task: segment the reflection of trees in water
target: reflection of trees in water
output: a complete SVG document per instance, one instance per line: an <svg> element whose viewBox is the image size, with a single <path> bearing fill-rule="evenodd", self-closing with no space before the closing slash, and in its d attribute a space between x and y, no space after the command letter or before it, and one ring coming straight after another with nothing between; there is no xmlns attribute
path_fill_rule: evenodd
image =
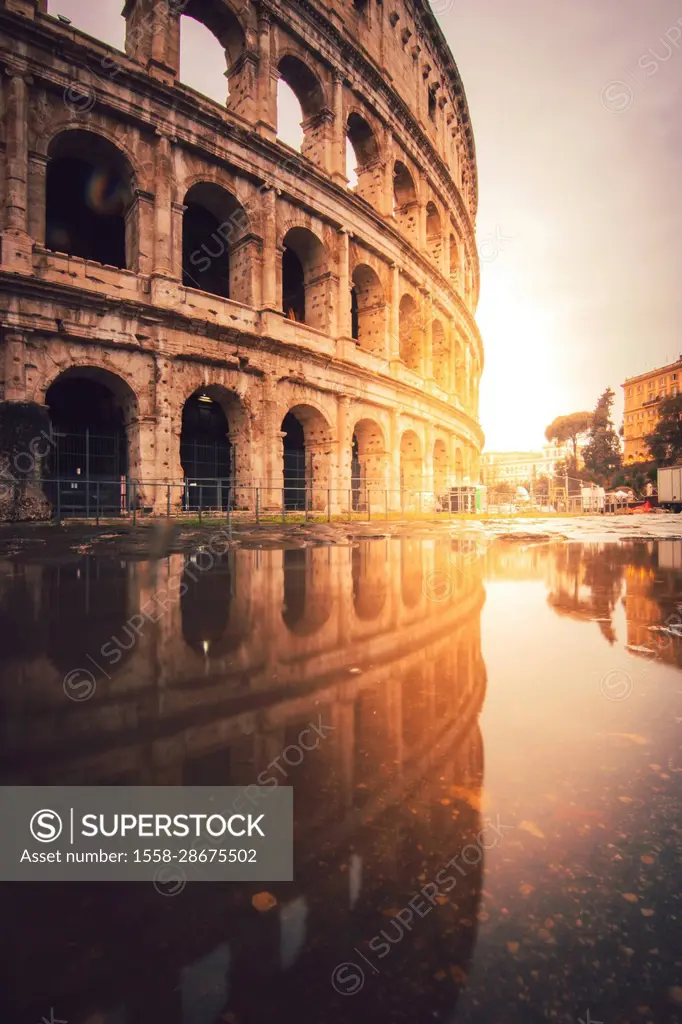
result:
<svg viewBox="0 0 682 1024"><path fill-rule="evenodd" d="M610 644L614 644L617 638L613 627L612 618L622 591L627 554L617 545L598 545L588 546L565 544L554 548L551 570L551 588L548 598L548 604L556 613L582 621L596 621L601 633Z"/></svg>

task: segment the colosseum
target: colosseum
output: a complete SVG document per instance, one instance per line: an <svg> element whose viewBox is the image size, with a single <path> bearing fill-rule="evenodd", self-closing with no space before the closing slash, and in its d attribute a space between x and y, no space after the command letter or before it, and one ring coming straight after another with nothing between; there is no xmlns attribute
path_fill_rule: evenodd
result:
<svg viewBox="0 0 682 1024"><path fill-rule="evenodd" d="M102 43L47 12L47 0L1 0L2 133L0 185L5 212L0 271L3 358L0 362L0 518L48 517L57 502L69 511L89 503L96 483L98 504L154 510L217 506L328 510L434 507L451 486L477 482L483 437L478 421L478 394L484 351L474 317L480 286L475 231L477 180L474 142L462 83L445 38L428 4L420 0L363 0L233 3L226 0L125 0L125 53ZM191 18L205 26L224 49L227 101L221 105L178 81L181 34ZM294 92L303 113L300 153L278 138L278 90L282 81Z"/></svg>

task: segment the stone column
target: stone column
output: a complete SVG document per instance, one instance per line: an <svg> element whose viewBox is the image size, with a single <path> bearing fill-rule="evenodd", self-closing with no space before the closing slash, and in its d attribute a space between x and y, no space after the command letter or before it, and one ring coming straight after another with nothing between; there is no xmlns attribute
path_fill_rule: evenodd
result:
<svg viewBox="0 0 682 1024"><path fill-rule="evenodd" d="M433 458L434 440L433 423L427 422L424 429L424 446L423 469L421 488L424 491L433 493L434 483Z"/></svg>
<svg viewBox="0 0 682 1024"><path fill-rule="evenodd" d="M427 190L427 184L420 172L418 182L417 217L417 245L420 252L423 256L427 251L427 216L426 211L427 203L423 195Z"/></svg>
<svg viewBox="0 0 682 1024"><path fill-rule="evenodd" d="M47 407L26 400L26 340L23 332L7 330L3 333L0 353L4 366L4 400L0 402L0 521L42 520L50 517L50 505L42 491L42 464L52 448L52 432Z"/></svg>
<svg viewBox="0 0 682 1024"><path fill-rule="evenodd" d="M387 347L388 357L391 362L399 361L400 357L400 318L399 314L400 296L400 271L397 263L391 264L391 297L389 309L388 324L388 343Z"/></svg>
<svg viewBox="0 0 682 1024"><path fill-rule="evenodd" d="M448 374L447 387L448 395L452 398L455 394L455 329L447 319L444 324L446 335L448 350Z"/></svg>
<svg viewBox="0 0 682 1024"><path fill-rule="evenodd" d="M281 311L281 298L277 292L277 286L276 193L274 188L268 188L263 191L262 223L263 249L262 270L263 274L262 285L262 302L263 308L276 311Z"/></svg>
<svg viewBox="0 0 682 1024"><path fill-rule="evenodd" d="M171 508L175 509L181 506L182 492L182 484L184 476L180 456L180 438L181 422L174 422L175 408L172 400L173 388L173 360L167 355L159 353L155 357L155 417L153 425L154 434L155 458L154 477L166 485L171 485ZM156 500L157 512L167 506L168 492L164 488L157 488Z"/></svg>
<svg viewBox="0 0 682 1024"><path fill-rule="evenodd" d="M433 312L430 294L426 289L421 290L422 300L422 321L424 326L423 335L422 372L425 379L429 380L433 378Z"/></svg>
<svg viewBox="0 0 682 1024"><path fill-rule="evenodd" d="M344 186L348 184L346 161L346 138L343 97L343 73L336 69L333 73L332 90L332 105L334 118L333 131L332 172L333 179Z"/></svg>
<svg viewBox="0 0 682 1024"><path fill-rule="evenodd" d="M171 141L168 136L159 133L156 143L155 156L155 170L156 190L154 210L154 264L153 271L155 275L170 276L172 269L171 239L172 235L172 216L171 205L173 173Z"/></svg>
<svg viewBox="0 0 682 1024"><path fill-rule="evenodd" d="M336 335L339 340L352 340L351 303L351 290L349 260L350 260L349 233L345 228L340 228L338 232L339 239L338 246L338 308L336 330Z"/></svg>
<svg viewBox="0 0 682 1024"><path fill-rule="evenodd" d="M390 127L386 127L383 136L383 175L382 206L380 211L385 217L393 217L393 171L394 165L393 142L393 135Z"/></svg>
<svg viewBox="0 0 682 1024"><path fill-rule="evenodd" d="M390 465L389 470L389 510L396 511L401 509L400 478L401 461L400 456L400 427L398 414L395 410L390 412L389 439Z"/></svg>
<svg viewBox="0 0 682 1024"><path fill-rule="evenodd" d="M261 3L258 9L258 52L257 85L258 108L257 112L256 131L261 135L272 139L276 139L277 123L277 73L273 74L271 54L271 43L272 23L271 12Z"/></svg>
<svg viewBox="0 0 682 1024"><path fill-rule="evenodd" d="M183 219L186 208L182 203L171 202L171 276L181 282L183 275Z"/></svg>
<svg viewBox="0 0 682 1024"><path fill-rule="evenodd" d="M160 80L167 84L173 84L177 76L179 68L180 4L160 3L156 0L126 0L123 14L126 20L126 31L125 50L128 55L147 69L151 76Z"/></svg>
<svg viewBox="0 0 682 1024"><path fill-rule="evenodd" d="M28 233L37 245L45 246L46 238L46 183L48 159L40 153L29 153L28 162Z"/></svg>
<svg viewBox="0 0 682 1024"><path fill-rule="evenodd" d="M28 123L29 85L32 81L24 69L6 67L5 72L9 79L5 101L6 161L5 218L2 249L2 269L26 275L32 274L32 243L28 231Z"/></svg>
<svg viewBox="0 0 682 1024"><path fill-rule="evenodd" d="M333 496L337 501L332 504L338 504L344 508L347 503L347 493L351 486L351 453L352 437L351 433L352 427L350 420L350 400L348 396L343 395L338 398L337 419L337 456L338 474L336 487L340 493Z"/></svg>

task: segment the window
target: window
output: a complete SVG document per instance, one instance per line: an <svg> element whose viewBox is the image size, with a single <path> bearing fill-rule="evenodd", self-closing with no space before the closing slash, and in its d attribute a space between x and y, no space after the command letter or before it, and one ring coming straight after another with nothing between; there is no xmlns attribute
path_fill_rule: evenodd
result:
<svg viewBox="0 0 682 1024"><path fill-rule="evenodd" d="M670 376L672 376L672 380L676 380L677 378L677 373L674 373Z"/></svg>
<svg viewBox="0 0 682 1024"><path fill-rule="evenodd" d="M632 415L629 415L628 418L628 423L632 423L633 418Z"/></svg>
<svg viewBox="0 0 682 1024"><path fill-rule="evenodd" d="M641 384L637 386L637 392L638 394L642 392L642 386Z"/></svg>
<svg viewBox="0 0 682 1024"><path fill-rule="evenodd" d="M428 109L429 117L435 121L437 104L436 99L436 94L434 89L430 87L428 94Z"/></svg>
<svg viewBox="0 0 682 1024"><path fill-rule="evenodd" d="M630 387L627 393L628 397L632 397L632 387Z"/></svg>

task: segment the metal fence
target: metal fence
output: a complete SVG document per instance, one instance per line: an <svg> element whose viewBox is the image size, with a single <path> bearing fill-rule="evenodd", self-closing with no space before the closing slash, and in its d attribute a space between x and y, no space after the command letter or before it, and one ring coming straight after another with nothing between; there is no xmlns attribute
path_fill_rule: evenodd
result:
<svg viewBox="0 0 682 1024"><path fill-rule="evenodd" d="M329 521L340 518L352 521L371 521L375 519L414 518L439 520L458 514L475 512L475 489L471 487L450 488L444 495L437 495L432 491L409 489L389 489L376 486L359 486L355 479L349 488L329 488L310 485L294 486L289 479L280 487L256 486L229 479L187 479L180 482L146 481L127 478L86 480L68 478L29 482L34 492L40 487L51 507L51 518L57 522L67 519L103 519L120 518L136 522L140 518L154 516L181 518L220 518L229 520L234 517L248 521ZM11 505L20 506L28 482L4 483L5 497Z"/></svg>

